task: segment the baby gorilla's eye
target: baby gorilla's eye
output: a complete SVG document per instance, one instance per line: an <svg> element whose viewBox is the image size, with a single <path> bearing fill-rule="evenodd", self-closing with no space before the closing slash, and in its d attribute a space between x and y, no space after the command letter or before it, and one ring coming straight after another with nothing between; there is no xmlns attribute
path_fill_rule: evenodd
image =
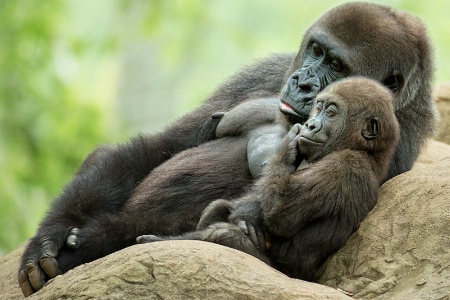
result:
<svg viewBox="0 0 450 300"><path fill-rule="evenodd" d="M323 104L322 102L318 102L316 106L316 113L319 114L322 110Z"/></svg>
<svg viewBox="0 0 450 300"><path fill-rule="evenodd" d="M335 116L336 112L332 110L327 110L326 115L327 113L327 117L331 118L331 117Z"/></svg>

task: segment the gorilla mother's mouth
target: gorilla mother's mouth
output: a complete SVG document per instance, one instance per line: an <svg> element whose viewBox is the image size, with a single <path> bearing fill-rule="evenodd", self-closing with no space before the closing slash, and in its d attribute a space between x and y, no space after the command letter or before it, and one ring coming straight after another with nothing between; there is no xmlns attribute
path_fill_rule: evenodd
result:
<svg viewBox="0 0 450 300"><path fill-rule="evenodd" d="M286 114L290 114L295 116L297 117L301 117L301 115L294 110L291 106L286 103L282 101L280 101L280 103L279 107L280 111L281 111Z"/></svg>

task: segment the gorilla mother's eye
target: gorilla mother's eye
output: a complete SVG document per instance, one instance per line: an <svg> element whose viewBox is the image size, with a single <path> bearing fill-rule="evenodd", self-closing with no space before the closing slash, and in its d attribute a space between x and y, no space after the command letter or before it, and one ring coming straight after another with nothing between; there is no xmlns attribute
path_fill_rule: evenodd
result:
<svg viewBox="0 0 450 300"><path fill-rule="evenodd" d="M342 63L336 60L334 60L331 62L331 66L333 69L334 70L338 72L342 72L344 69L344 67Z"/></svg>
<svg viewBox="0 0 450 300"><path fill-rule="evenodd" d="M315 56L319 57L323 55L323 51L321 47L315 42L314 42L311 47L312 47L312 50Z"/></svg>

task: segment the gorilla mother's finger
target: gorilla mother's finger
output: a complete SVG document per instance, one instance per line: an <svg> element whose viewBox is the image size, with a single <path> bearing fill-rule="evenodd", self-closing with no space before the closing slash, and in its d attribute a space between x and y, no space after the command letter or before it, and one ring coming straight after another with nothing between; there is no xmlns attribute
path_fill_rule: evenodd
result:
<svg viewBox="0 0 450 300"><path fill-rule="evenodd" d="M45 236L41 238L40 243L41 249L41 253L42 253L40 258L44 258L55 257L58 255L58 248L55 242L48 237L49 236Z"/></svg>
<svg viewBox="0 0 450 300"><path fill-rule="evenodd" d="M139 244L149 243L159 241L163 241L164 239L155 235L141 235L136 238L136 242Z"/></svg>
<svg viewBox="0 0 450 300"><path fill-rule="evenodd" d="M28 276L25 270L21 270L19 274L18 280L19 284L20 287L24 296L27 297L34 293L36 291L32 286L28 278Z"/></svg>
<svg viewBox="0 0 450 300"><path fill-rule="evenodd" d="M49 257L45 258L45 257L39 259L39 264L40 266L48 277L53 278L57 276L62 274L62 272L59 268L59 267L58 263L56 259L52 257Z"/></svg>
<svg viewBox="0 0 450 300"><path fill-rule="evenodd" d="M29 260L26 265L26 272L28 276L28 279L31 285L36 291L40 289L44 286L46 282L45 279L45 275L43 271L44 270L41 270L36 261L32 260Z"/></svg>
<svg viewBox="0 0 450 300"><path fill-rule="evenodd" d="M217 112L211 115L212 120L213 119L220 119L218 120L222 119L222 118L225 114L225 112Z"/></svg>
<svg viewBox="0 0 450 300"><path fill-rule="evenodd" d="M58 248L53 240L47 237L43 237L40 242L41 248L41 255L39 259L39 264L42 269L48 277L53 278L59 275L63 273L59 268L57 260L55 258L58 254Z"/></svg>
<svg viewBox="0 0 450 300"><path fill-rule="evenodd" d="M78 248L79 244L79 237L80 229L75 227L74 227L70 229L69 234L66 240L66 244L70 249L74 249Z"/></svg>

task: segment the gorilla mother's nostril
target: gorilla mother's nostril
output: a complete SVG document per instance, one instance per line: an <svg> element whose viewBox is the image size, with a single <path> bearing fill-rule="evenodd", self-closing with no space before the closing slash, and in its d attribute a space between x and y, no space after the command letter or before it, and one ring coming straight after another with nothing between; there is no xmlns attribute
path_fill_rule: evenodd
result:
<svg viewBox="0 0 450 300"><path fill-rule="evenodd" d="M300 82L299 84L298 82L298 87L301 92L309 93L312 92L312 87L310 83Z"/></svg>

